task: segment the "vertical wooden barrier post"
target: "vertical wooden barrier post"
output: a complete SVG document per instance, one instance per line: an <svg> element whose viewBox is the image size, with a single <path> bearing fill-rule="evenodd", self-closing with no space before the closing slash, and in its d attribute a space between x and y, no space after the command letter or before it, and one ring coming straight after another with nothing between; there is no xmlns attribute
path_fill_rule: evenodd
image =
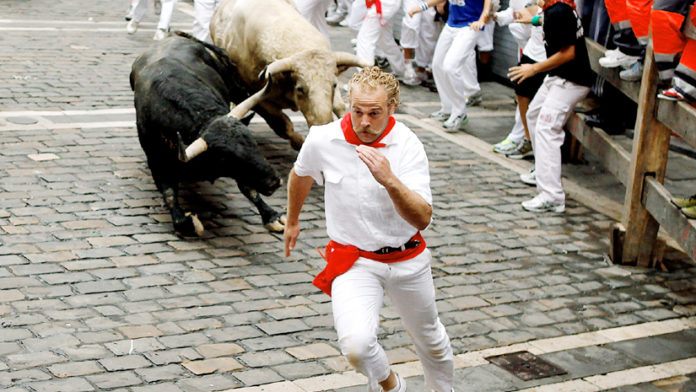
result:
<svg viewBox="0 0 696 392"><path fill-rule="evenodd" d="M626 232L623 243L620 262L624 264L633 264L646 267L651 264L651 257L655 248L659 225L642 204L643 189L646 176L654 177L663 184L667 161L671 131L656 120L655 105L657 89L657 71L653 54L652 33L650 39L647 46L638 104L638 109L634 133L631 162L624 204L623 222Z"/></svg>

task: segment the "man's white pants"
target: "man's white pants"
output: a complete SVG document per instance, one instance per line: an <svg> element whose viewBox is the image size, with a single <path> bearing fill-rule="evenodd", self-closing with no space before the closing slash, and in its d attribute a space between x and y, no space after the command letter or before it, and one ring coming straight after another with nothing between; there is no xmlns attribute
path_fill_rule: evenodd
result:
<svg viewBox="0 0 696 392"><path fill-rule="evenodd" d="M565 202L565 196L561 181L561 148L565 135L563 127L570 115L576 103L585 97L590 91L589 87L579 85L557 76L546 75L543 83L530 103L527 114L527 119L535 160L535 175L538 193L545 201L560 202Z"/></svg>
<svg viewBox="0 0 696 392"><path fill-rule="evenodd" d="M293 0L300 13L315 27L324 35L330 43L330 40L328 26L325 15L328 9L329 4L331 0Z"/></svg>
<svg viewBox="0 0 696 392"><path fill-rule="evenodd" d="M168 31L174 8L178 0L161 0L161 11L157 28ZM133 13L133 20L136 22L141 22L144 17L148 7L148 3L152 0L137 0L132 4L134 8Z"/></svg>
<svg viewBox="0 0 696 392"><path fill-rule="evenodd" d="M209 26L214 11L222 0L194 0L194 19L192 31L192 35L199 40L212 43Z"/></svg>
<svg viewBox="0 0 696 392"><path fill-rule="evenodd" d="M423 366L426 385L437 392L450 392L453 387L454 369L453 354L446 331L438 316L435 301L435 291L430 267L431 254L427 249L411 260L387 264L360 257L350 270L336 278L332 285L332 301L334 320L342 353L357 370L368 378L371 390L378 391L378 383L387 379L390 373L389 361L383 349L377 340L381 309L385 291L398 312L407 331L414 341L417 353Z"/></svg>
<svg viewBox="0 0 696 392"><path fill-rule="evenodd" d="M405 65L403 56L399 47L394 40L393 29L393 20L399 9L401 2L392 0L382 0L382 20L377 13L375 4L365 11L366 6L364 1L355 1L353 8L353 12L357 15L351 15L351 27L355 21L362 13L364 16L357 35L356 55L371 63L374 62L375 52L378 45L388 60L395 75L399 76L403 76L405 71Z"/></svg>
<svg viewBox="0 0 696 392"><path fill-rule="evenodd" d="M455 28L445 24L437 43L433 58L433 75L440 98L442 107L445 112L458 115L466 113L466 98L479 92L480 88L477 78L476 59L475 48L480 31L476 31L468 27Z"/></svg>
<svg viewBox="0 0 696 392"><path fill-rule="evenodd" d="M402 19L401 36L400 43L403 48L411 49L415 49L415 63L422 67L427 67L431 65L435 47L442 25L434 20L436 12L435 7L430 7L425 11L417 13L412 17L408 17L408 11L414 7L420 5L421 0L404 0L403 6L404 14Z"/></svg>

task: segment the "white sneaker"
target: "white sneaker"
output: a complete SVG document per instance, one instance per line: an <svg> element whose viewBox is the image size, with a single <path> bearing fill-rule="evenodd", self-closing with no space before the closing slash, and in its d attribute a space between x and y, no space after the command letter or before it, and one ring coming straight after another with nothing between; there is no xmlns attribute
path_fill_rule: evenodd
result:
<svg viewBox="0 0 696 392"><path fill-rule="evenodd" d="M403 83L409 86L415 86L420 85L420 80L416 74L416 73L411 63L408 63L407 65L406 63L404 75L402 79Z"/></svg>
<svg viewBox="0 0 696 392"><path fill-rule="evenodd" d="M532 199L522 202L521 204L524 209L531 212L553 212L560 213L565 210L565 204L562 202L556 202L544 200L541 196L542 195L538 195Z"/></svg>
<svg viewBox="0 0 696 392"><path fill-rule="evenodd" d="M534 186L536 185L535 170L536 169L532 168L529 173L526 173L520 174L520 180L525 184Z"/></svg>
<svg viewBox="0 0 696 392"><path fill-rule="evenodd" d="M168 36L168 32L166 30L158 29L157 30L153 37L153 40L158 41L163 39L167 37Z"/></svg>
<svg viewBox="0 0 696 392"><path fill-rule="evenodd" d="M436 120L440 121L444 121L448 119L450 117L450 113L445 112L442 108L437 111L430 114L429 117Z"/></svg>
<svg viewBox="0 0 696 392"><path fill-rule="evenodd" d="M619 49L617 48L614 49L606 50L603 57L610 57L614 58L619 56L621 53Z"/></svg>
<svg viewBox="0 0 696 392"><path fill-rule="evenodd" d="M327 24L332 25L337 25L346 18L345 14L338 13L334 13L326 17L326 20Z"/></svg>
<svg viewBox="0 0 696 392"><path fill-rule="evenodd" d="M619 52L619 54L614 57L603 57L599 59L599 63L602 67L607 68L615 68L620 66L624 68L628 68L635 62L639 60L639 56L629 56Z"/></svg>
<svg viewBox="0 0 696 392"><path fill-rule="evenodd" d="M643 75L643 65L638 61L636 61L627 69L621 71L619 74L620 79L625 81L629 81L633 82L641 80Z"/></svg>
<svg viewBox="0 0 696 392"><path fill-rule="evenodd" d="M454 113L443 123L443 127L449 129L460 129L468 123L468 119L466 114L462 114L456 115Z"/></svg>
<svg viewBox="0 0 696 392"><path fill-rule="evenodd" d="M522 141L516 142L511 139L506 137L506 138L492 147L493 151L500 154L507 154L512 152L516 150L519 146Z"/></svg>
<svg viewBox="0 0 696 392"><path fill-rule="evenodd" d="M472 106L476 106L482 102L482 94L479 90L479 92L467 97L465 102L468 107Z"/></svg>
<svg viewBox="0 0 696 392"><path fill-rule="evenodd" d="M133 34L137 31L139 23L134 20L132 20L127 24L126 29L127 33L129 34Z"/></svg>
<svg viewBox="0 0 696 392"><path fill-rule="evenodd" d="M394 373L397 379L397 386L387 391L382 390L385 392L407 392L406 383L403 377L396 373Z"/></svg>

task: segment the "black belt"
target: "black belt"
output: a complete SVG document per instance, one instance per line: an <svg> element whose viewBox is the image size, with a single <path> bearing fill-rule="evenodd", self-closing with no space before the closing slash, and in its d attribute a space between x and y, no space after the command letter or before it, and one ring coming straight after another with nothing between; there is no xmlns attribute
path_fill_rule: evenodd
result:
<svg viewBox="0 0 696 392"><path fill-rule="evenodd" d="M377 250L372 253L374 253L382 255L389 254L394 252L406 250L415 248L419 246L421 242L417 240L413 240L404 244L400 247L384 247Z"/></svg>

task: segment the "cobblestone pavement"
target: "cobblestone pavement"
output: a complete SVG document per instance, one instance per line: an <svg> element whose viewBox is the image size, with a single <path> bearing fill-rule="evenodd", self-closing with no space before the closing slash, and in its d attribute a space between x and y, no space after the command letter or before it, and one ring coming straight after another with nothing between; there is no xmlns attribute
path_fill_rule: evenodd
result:
<svg viewBox="0 0 696 392"><path fill-rule="evenodd" d="M234 389L245 391L364 391L363 378L352 371L337 349L329 299L310 284L323 262L314 248L326 244L321 189L315 186L302 213L303 233L291 260L282 258L282 236L266 232L252 206L229 180L190 185L181 193L186 206L200 216L207 230L201 239L179 238L173 232L169 216L154 185L137 140L128 76L133 59L150 44L156 20L150 15L136 35L125 35L125 4L79 0L0 1L0 163L0 388L7 391L214 391ZM564 214L534 214L522 211L518 204L535 191L516 180L529 162L512 167L479 152L490 146L464 133L447 134L424 114L437 107L437 97L423 88L404 88L405 105L397 117L413 128L425 145L430 159L435 206L434 222L424 235L434 255L433 272L438 292L438 306L456 352L457 391L537 390L542 391L695 391L696 321L694 270L675 252L668 254L670 272L613 266L606 261L607 229L615 220L571 198ZM408 378L410 391L425 390L414 349L389 301L382 312L381 341L399 372ZM512 92L504 86L486 83L486 106L472 109L470 129L505 132L512 124ZM565 374L525 382L485 358L524 349L564 369ZM258 120L251 124L260 146L274 166L285 176L297 154ZM173 28L190 29L191 3L181 1L174 15ZM350 31L334 28L335 47L349 48ZM284 187L266 200L281 210L285 201ZM295 115L298 131L307 132L303 121Z"/></svg>

